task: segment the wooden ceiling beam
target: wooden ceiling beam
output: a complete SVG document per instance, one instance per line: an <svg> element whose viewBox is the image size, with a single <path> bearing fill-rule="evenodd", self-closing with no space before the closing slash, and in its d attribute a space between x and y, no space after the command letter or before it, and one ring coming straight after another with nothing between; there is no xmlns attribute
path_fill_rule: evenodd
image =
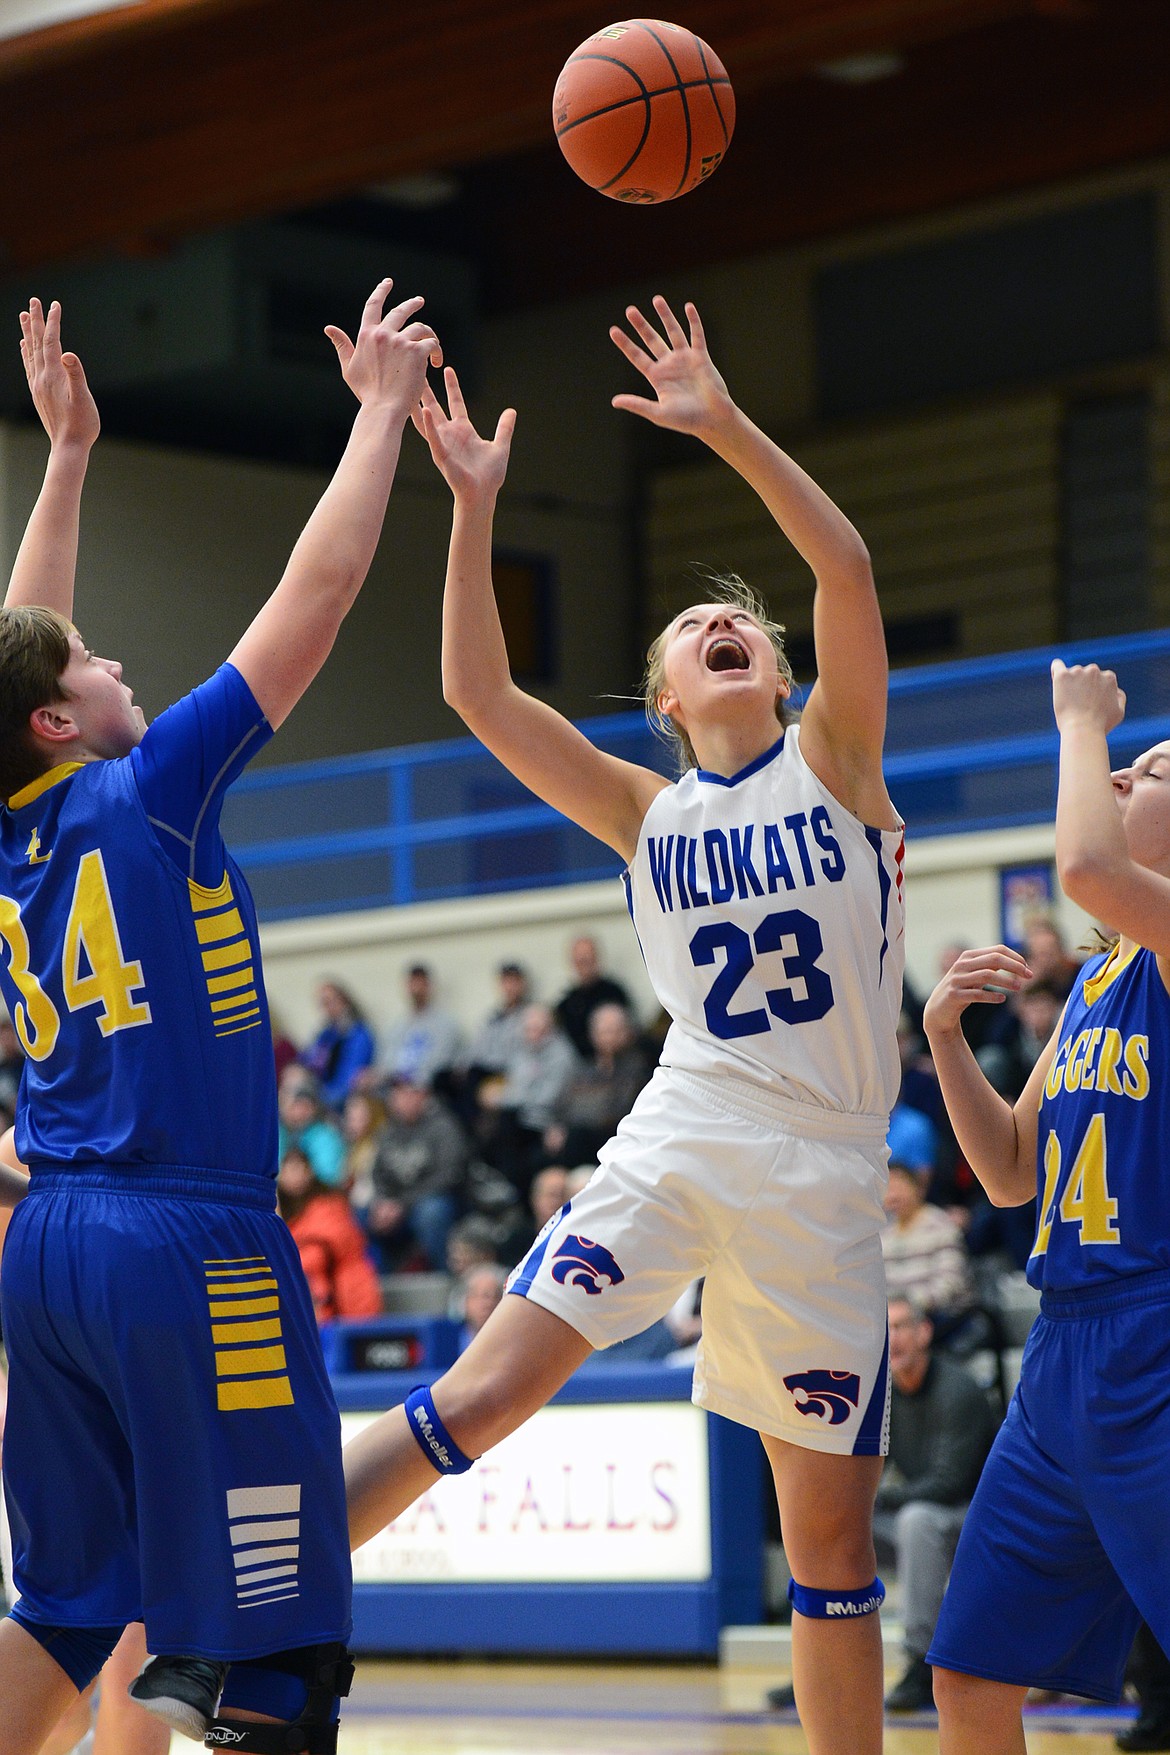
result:
<svg viewBox="0 0 1170 1755"><path fill-rule="evenodd" d="M900 77L852 89L811 78L752 95L741 105L732 150L711 185L661 207L631 208L598 197L567 173L554 147L469 171L469 204L478 215L488 300L496 310L543 302L710 262L793 245L1170 154L1170 18L1160 0L1141 0L1066 28L1040 16L921 48ZM557 213L556 225L544 225L535 245L532 216Z"/></svg>
<svg viewBox="0 0 1170 1755"><path fill-rule="evenodd" d="M358 0L148 0L145 4L16 40L0 58L0 266L22 267L156 242L327 198L407 172L495 157L548 139L551 89L564 56L597 24L596 0L519 0L507 11L494 0L451 0L429 12L404 12ZM695 0L687 16L719 49L744 95L829 60L877 46L907 47L995 21L1030 16L1035 0Z"/></svg>

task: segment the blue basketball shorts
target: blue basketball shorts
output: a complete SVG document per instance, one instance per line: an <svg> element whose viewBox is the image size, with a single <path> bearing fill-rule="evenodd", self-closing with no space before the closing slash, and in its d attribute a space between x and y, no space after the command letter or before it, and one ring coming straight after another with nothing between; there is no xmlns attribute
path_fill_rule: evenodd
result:
<svg viewBox="0 0 1170 1755"><path fill-rule="evenodd" d="M37 1173L8 1230L0 1285L10 1372L3 1468L14 1550L14 1576L25 1613L47 1624L92 1628L144 1619L150 1651L232 1660L349 1637L351 1584L339 1423L299 1258L267 1183L223 1176L165 1175L146 1168L142 1173L48 1170Z"/></svg>
<svg viewBox="0 0 1170 1755"><path fill-rule="evenodd" d="M1119 1279L1113 1287L1063 1294L1046 1293L1025 1350L1020 1383L967 1515L928 1661L937 1666L1017 1685L1035 1685L1114 1702L1120 1695L1127 1656L1141 1616L1165 1649L1170 1645L1170 1363L1170 1274L1162 1271Z"/></svg>

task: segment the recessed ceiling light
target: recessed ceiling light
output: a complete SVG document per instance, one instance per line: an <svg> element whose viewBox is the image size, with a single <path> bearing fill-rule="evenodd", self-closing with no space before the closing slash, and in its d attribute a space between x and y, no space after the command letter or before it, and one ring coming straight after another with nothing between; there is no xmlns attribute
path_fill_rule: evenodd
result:
<svg viewBox="0 0 1170 1755"><path fill-rule="evenodd" d="M372 197L400 207L418 211L439 207L453 201L460 193L460 183L453 174L440 170L416 173L368 186L365 192Z"/></svg>
<svg viewBox="0 0 1170 1755"><path fill-rule="evenodd" d="M838 83L858 85L876 82L896 75L905 70L906 60L898 51L888 50L854 55L819 64L814 69L819 76Z"/></svg>

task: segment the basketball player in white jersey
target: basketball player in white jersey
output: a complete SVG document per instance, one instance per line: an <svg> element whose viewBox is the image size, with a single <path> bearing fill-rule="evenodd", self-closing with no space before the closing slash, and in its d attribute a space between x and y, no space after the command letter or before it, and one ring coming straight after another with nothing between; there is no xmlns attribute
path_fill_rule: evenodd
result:
<svg viewBox="0 0 1170 1755"><path fill-rule="evenodd" d="M753 487L816 576L814 622L819 676L798 726L788 706L792 678L778 634L741 586L677 615L650 650L650 711L678 737L687 771L677 783L599 751L560 715L513 684L491 584L491 529L516 416L506 410L491 441L471 427L454 372L446 372L447 414L428 388L416 420L455 498L443 625L443 692L471 729L531 790L623 856L632 914L655 989L674 1021L656 1074L600 1156L600 1172L547 1226L511 1279L507 1296L455 1367L366 1430L346 1451L351 1540L360 1545L444 1473L461 1471L546 1402L590 1352L647 1328L700 1275L706 1280L694 1400L761 1433L775 1479L793 1585L793 1663L797 1704L813 1755L875 1755L881 1746L882 1667L871 1515L887 1428L886 1309L880 1240L887 1120L900 1078L895 1037L903 963L902 825L881 776L888 665L868 554L857 532L823 492L736 407L708 354L697 310L688 304L689 335L660 297L657 328L633 307L611 337L654 394L614 396L614 406L703 440Z"/></svg>

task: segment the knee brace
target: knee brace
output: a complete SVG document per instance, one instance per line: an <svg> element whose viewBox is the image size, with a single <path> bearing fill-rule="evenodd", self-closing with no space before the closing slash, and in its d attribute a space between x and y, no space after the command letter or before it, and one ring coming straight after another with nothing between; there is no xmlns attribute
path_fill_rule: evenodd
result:
<svg viewBox="0 0 1170 1755"><path fill-rule="evenodd" d="M880 1577L876 1577L871 1585L855 1591L828 1591L800 1585L794 1579L789 1581L788 1598L795 1611L808 1618L844 1620L867 1616L877 1611L885 1597L885 1587Z"/></svg>
<svg viewBox="0 0 1170 1755"><path fill-rule="evenodd" d="M437 1414L429 1386L417 1386L405 1401L405 1410L410 1429L431 1465L445 1475L460 1474L470 1469L475 1459L467 1457L454 1441Z"/></svg>
<svg viewBox="0 0 1170 1755"><path fill-rule="evenodd" d="M33 1620L18 1603L10 1612L10 1617L45 1649L79 1691L83 1691L101 1671L122 1635L124 1627L70 1628L50 1625Z"/></svg>
<svg viewBox="0 0 1170 1755"><path fill-rule="evenodd" d="M232 1663L218 1712L205 1737L205 1748L227 1747L251 1755L336 1755L340 1699L348 1695L355 1670L349 1652L342 1643L308 1646ZM271 1725L223 1718L225 1707L261 1712L287 1721Z"/></svg>

